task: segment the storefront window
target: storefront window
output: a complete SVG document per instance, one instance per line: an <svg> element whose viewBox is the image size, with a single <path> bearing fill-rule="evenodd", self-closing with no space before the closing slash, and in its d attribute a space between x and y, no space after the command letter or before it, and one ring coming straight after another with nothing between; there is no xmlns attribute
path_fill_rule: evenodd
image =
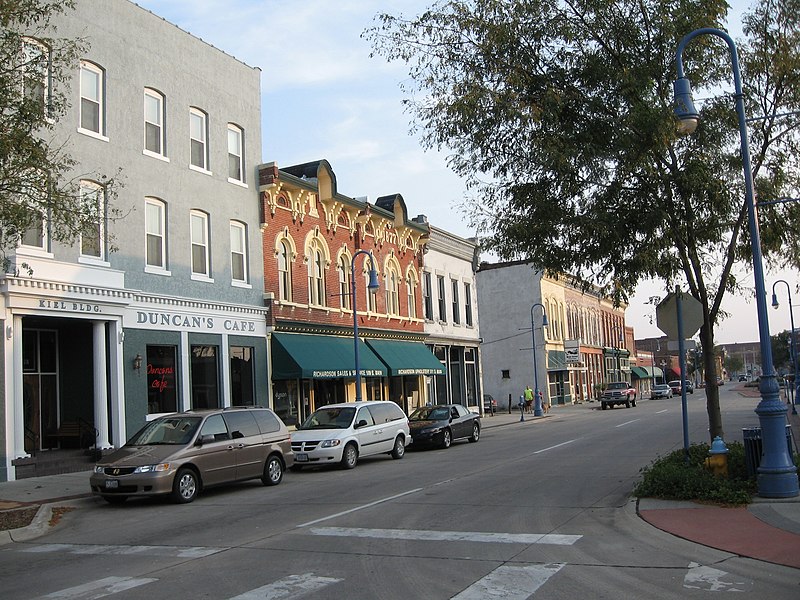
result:
<svg viewBox="0 0 800 600"><path fill-rule="evenodd" d="M176 354L176 348L172 346L162 346L148 345L146 349L147 361L146 367L148 391L148 413L156 413L177 412Z"/></svg>
<svg viewBox="0 0 800 600"><path fill-rule="evenodd" d="M296 425L300 422L299 403L299 394L297 380L276 380L273 384L273 411L283 420L286 425Z"/></svg>
<svg viewBox="0 0 800 600"><path fill-rule="evenodd" d="M196 409L213 408L219 408L219 376L217 360L217 346L210 346L199 345L191 347L191 388L192 408Z"/></svg>
<svg viewBox="0 0 800 600"><path fill-rule="evenodd" d="M246 347L230 346L230 355L231 393L231 402L233 406L253 406L255 403L254 386L254 348L250 347Z"/></svg>
<svg viewBox="0 0 800 600"><path fill-rule="evenodd" d="M365 378L367 398L367 400L374 401L378 401L384 399L382 394L383 390L382 380L379 378Z"/></svg>
<svg viewBox="0 0 800 600"><path fill-rule="evenodd" d="M477 406L477 380L476 350L473 348L465 348L464 354L465 358L466 397L467 402L466 403L467 406Z"/></svg>

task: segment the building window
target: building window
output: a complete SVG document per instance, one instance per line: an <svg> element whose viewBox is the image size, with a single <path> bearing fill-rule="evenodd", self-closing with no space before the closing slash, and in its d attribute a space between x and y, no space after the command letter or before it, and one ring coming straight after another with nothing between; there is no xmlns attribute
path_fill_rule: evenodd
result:
<svg viewBox="0 0 800 600"><path fill-rule="evenodd" d="M473 312L471 298L471 284L465 282L464 286L465 306L465 321L466 325L470 327L473 326Z"/></svg>
<svg viewBox="0 0 800 600"><path fill-rule="evenodd" d="M386 312L390 315L400 315L399 304L399 275L393 266L390 266L388 270L386 281Z"/></svg>
<svg viewBox="0 0 800 600"><path fill-rule="evenodd" d="M288 302L292 300L292 283L291 260L292 252L287 240L281 240L278 244L278 253L277 257L278 263L279 289L279 300Z"/></svg>
<svg viewBox="0 0 800 600"><path fill-rule="evenodd" d="M247 250L246 227L243 223L232 221L230 225L231 261L232 279L238 282L247 283Z"/></svg>
<svg viewBox="0 0 800 600"><path fill-rule="evenodd" d="M408 316L411 318L416 318L416 289L417 283L412 273L409 273L406 279L408 310Z"/></svg>
<svg viewBox="0 0 800 600"><path fill-rule="evenodd" d="M339 291L341 302L341 308L346 309L350 309L351 305L351 296L352 292L351 285L351 264L349 256L343 253L338 260Z"/></svg>
<svg viewBox="0 0 800 600"><path fill-rule="evenodd" d="M501 378L504 379L510 379L510 370L501 370Z"/></svg>
<svg viewBox="0 0 800 600"><path fill-rule="evenodd" d="M104 72L99 66L82 60L80 68L80 130L103 136L105 135L105 117L104 78Z"/></svg>
<svg viewBox="0 0 800 600"><path fill-rule="evenodd" d="M208 147L207 143L208 133L208 119L206 113L196 108L190 108L190 166L192 166L205 171L209 171L208 156Z"/></svg>
<svg viewBox="0 0 800 600"><path fill-rule="evenodd" d="M166 211L164 203L154 198L145 198L145 205L146 254L146 265L158 269L166 269L166 233L165 235L166 222L165 213Z"/></svg>
<svg viewBox="0 0 800 600"><path fill-rule="evenodd" d="M146 349L146 368L148 399L148 414L159 413L168 413L177 411L177 381L176 376L177 368L176 353L178 349L174 346L148 345Z"/></svg>
<svg viewBox="0 0 800 600"><path fill-rule="evenodd" d="M453 324L460 324L459 287L459 282L456 280L451 280L452 296L452 306Z"/></svg>
<svg viewBox="0 0 800 600"><path fill-rule="evenodd" d="M367 307L367 311L373 313L377 312L377 291L369 288L369 274L368 272L364 274L364 285L366 300Z"/></svg>
<svg viewBox="0 0 800 600"><path fill-rule="evenodd" d="M20 237L20 245L30 248L35 248L39 250L48 251L48 232L47 221L40 213L35 213L26 229L22 233Z"/></svg>
<svg viewBox="0 0 800 600"><path fill-rule="evenodd" d="M219 367L217 363L217 346L191 345L190 368L192 409L200 409L219 408Z"/></svg>
<svg viewBox="0 0 800 600"><path fill-rule="evenodd" d="M445 285L445 280L444 276L437 276L438 300L439 320L443 322L447 322L446 308Z"/></svg>
<svg viewBox="0 0 800 600"><path fill-rule="evenodd" d="M431 273L427 272L423 272L423 297L424 319L431 321L434 319L433 312L432 286Z"/></svg>
<svg viewBox="0 0 800 600"><path fill-rule="evenodd" d="M161 157L166 156L165 131L164 125L165 121L165 103L164 96L158 92L147 87L144 91L144 148L146 152Z"/></svg>
<svg viewBox="0 0 800 600"><path fill-rule="evenodd" d="M254 359L254 348L250 347L246 347L230 346L230 353L231 400L232 406L255 406Z"/></svg>
<svg viewBox="0 0 800 600"><path fill-rule="evenodd" d="M325 306L325 284L324 275L325 259L322 248L317 240L313 240L310 245L309 250L308 286L309 290L309 304L317 306Z"/></svg>
<svg viewBox="0 0 800 600"><path fill-rule="evenodd" d="M191 241L192 273L198 275L210 277L209 249L209 226L208 215L204 212L192 210L190 214L190 229Z"/></svg>
<svg viewBox="0 0 800 600"><path fill-rule="evenodd" d="M237 126L232 124L228 124L227 136L228 150L228 176L229 180L236 182L244 183L244 161L243 130Z"/></svg>
<svg viewBox="0 0 800 600"><path fill-rule="evenodd" d="M49 48L37 40L25 37L22 41L22 64L21 68L22 74L22 90L24 99L34 104L39 112L46 117L50 117L51 109L51 53Z"/></svg>
<svg viewBox="0 0 800 600"><path fill-rule="evenodd" d="M80 181L80 189L81 205L88 215L87 220L82 229L80 238L80 255L101 260L105 260L104 225L104 199L103 188L99 184L88 181Z"/></svg>

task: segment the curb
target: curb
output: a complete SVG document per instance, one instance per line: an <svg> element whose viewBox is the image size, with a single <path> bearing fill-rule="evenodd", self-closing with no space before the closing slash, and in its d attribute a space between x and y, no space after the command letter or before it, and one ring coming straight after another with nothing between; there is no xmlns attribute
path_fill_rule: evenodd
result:
<svg viewBox="0 0 800 600"><path fill-rule="evenodd" d="M27 526L11 530L0 531L0 547L7 544L27 541L38 537L44 534L50 526L49 523L53 515L53 504L45 504L40 507L31 523Z"/></svg>

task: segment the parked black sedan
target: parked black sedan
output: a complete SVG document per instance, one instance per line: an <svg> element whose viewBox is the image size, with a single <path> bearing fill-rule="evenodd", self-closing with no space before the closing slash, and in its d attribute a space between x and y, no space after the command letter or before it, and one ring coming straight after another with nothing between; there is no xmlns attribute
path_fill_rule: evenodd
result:
<svg viewBox="0 0 800 600"><path fill-rule="evenodd" d="M409 416L409 425L414 447L418 445L437 446L448 449L454 440L466 438L471 442L476 442L480 439L481 427L480 416L459 404L449 404L420 407Z"/></svg>

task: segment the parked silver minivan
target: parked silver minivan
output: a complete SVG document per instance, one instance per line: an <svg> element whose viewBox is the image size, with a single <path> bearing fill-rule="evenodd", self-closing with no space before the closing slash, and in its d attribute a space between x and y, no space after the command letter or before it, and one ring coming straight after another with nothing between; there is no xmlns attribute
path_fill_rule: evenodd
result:
<svg viewBox="0 0 800 600"><path fill-rule="evenodd" d="M191 503L203 488L229 482L260 478L264 485L280 484L285 469L293 464L289 430L271 409L256 407L232 407L223 409L202 410L166 415L149 422L121 448L102 458L95 466L90 482L92 492L113 504L124 502L127 498L168 494L177 503Z"/></svg>
<svg viewBox="0 0 800 600"><path fill-rule="evenodd" d="M327 464L339 464L342 468L353 469L360 457L386 453L397 459L403 458L406 447L411 441L407 416L396 403L389 401L362 401L328 405L318 408L292 433L292 448L294 455L293 471L299 470L304 466L319 466Z"/></svg>

